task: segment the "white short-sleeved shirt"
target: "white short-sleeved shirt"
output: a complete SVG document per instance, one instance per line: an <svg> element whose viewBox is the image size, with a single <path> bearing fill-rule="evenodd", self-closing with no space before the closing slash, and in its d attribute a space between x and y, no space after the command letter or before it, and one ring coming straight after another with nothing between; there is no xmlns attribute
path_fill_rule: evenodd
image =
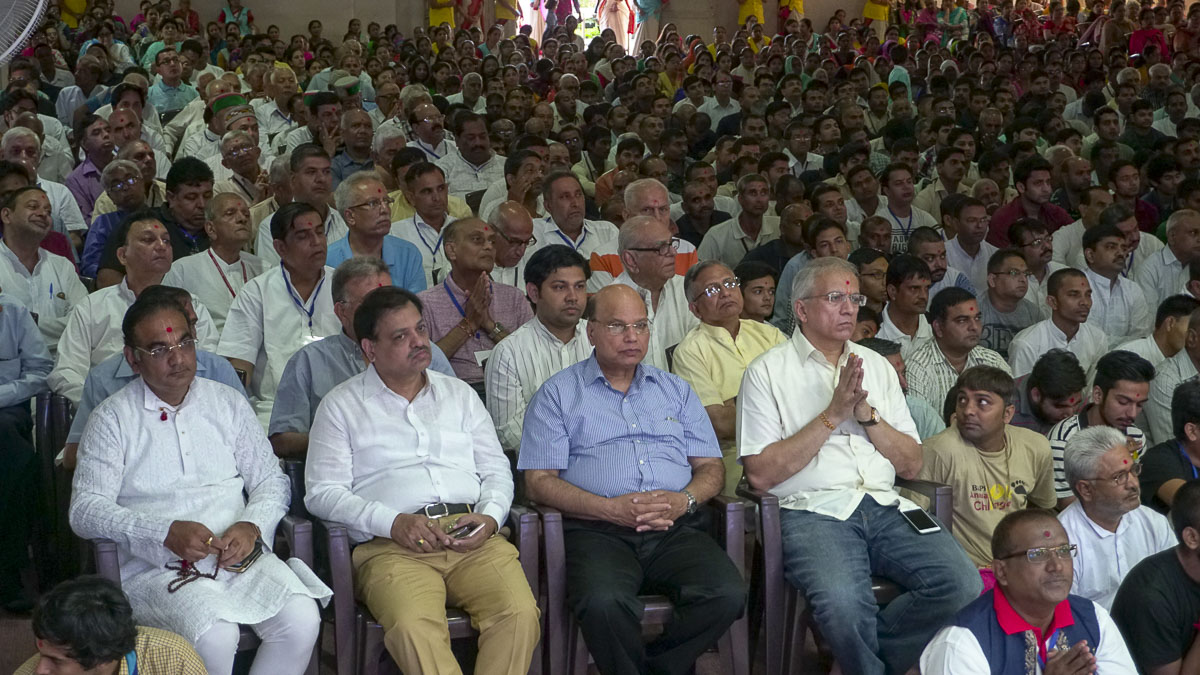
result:
<svg viewBox="0 0 1200 675"><path fill-rule="evenodd" d="M87 225L77 203L69 189L61 183L39 178L36 185L45 192L50 202L53 227L54 231L68 236L70 232L87 230Z"/></svg>
<svg viewBox="0 0 1200 675"><path fill-rule="evenodd" d="M1093 302L1087 323L1101 329L1108 338L1110 348L1114 348L1125 341L1150 334L1153 329L1153 313L1140 286L1132 280L1118 274L1115 280L1111 281L1097 274L1090 267L1084 270L1093 294Z"/></svg>
<svg viewBox="0 0 1200 675"><path fill-rule="evenodd" d="M956 236L947 240L945 246L948 265L966 274L976 290L984 290L988 289L987 278L988 274L987 270L989 259L999 249L986 241L979 243L979 252L973 257L963 249Z"/></svg>
<svg viewBox="0 0 1200 675"><path fill-rule="evenodd" d="M910 336L904 333L892 322L888 308L886 306L881 313L882 321L877 337L899 343L901 347L902 357L906 359L917 349L933 340L932 328L923 314L919 316L919 324L915 336Z"/></svg>
<svg viewBox="0 0 1200 675"><path fill-rule="evenodd" d="M211 248L201 253L184 257L173 263L171 269L163 279L164 284L187 289L201 299L210 312L218 331L223 330L230 307L235 297L248 282L263 272L263 263L257 256L247 253L241 253L238 261L230 264L215 254Z"/></svg>
<svg viewBox="0 0 1200 675"><path fill-rule="evenodd" d="M1071 592L1089 599L1110 610L1118 588L1127 573L1141 560L1153 554L1174 547L1177 541L1170 523L1166 517L1143 504L1121 517L1116 532L1108 531L1088 517L1079 501L1075 501L1060 513L1058 517L1068 535L1069 541L1079 547L1074 562L1074 574Z"/></svg>
<svg viewBox="0 0 1200 675"><path fill-rule="evenodd" d="M1022 331L1015 336L1009 346L1009 361L1014 379L1029 373L1041 355L1054 348L1066 349L1075 354L1085 372L1089 371L1099 358L1109 351L1108 338L1102 330L1088 323L1081 324L1074 337L1068 339L1064 332L1055 325L1051 319L1046 319Z"/></svg>
<svg viewBox="0 0 1200 675"><path fill-rule="evenodd" d="M613 223L601 220L584 220L580 236L573 239L563 232L551 215L534 220L534 237L538 240L534 246L528 247L521 263L522 267L536 251L551 245L565 245L571 247L586 260L590 260L592 254L600 250L605 244L616 241L620 230Z"/></svg>
<svg viewBox="0 0 1200 675"><path fill-rule="evenodd" d="M497 180L504 181L504 158L493 153L489 159L481 165L476 166L467 161L455 146L451 152L435 162L445 173L450 195L466 199L467 194L486 189Z"/></svg>
<svg viewBox="0 0 1200 675"><path fill-rule="evenodd" d="M37 262L32 273L23 265L5 243L0 240L0 292L19 301L37 316L37 325L49 349L53 352L66 325L67 317L74 306L88 296L87 290L79 280L74 264L62 256L39 248Z"/></svg>
<svg viewBox="0 0 1200 675"><path fill-rule="evenodd" d="M279 265L280 259L273 246L274 239L271 232L271 220L274 212L258 223L255 250L265 269ZM340 213L333 208L329 208L325 221L325 234L328 245L346 236L348 232L348 227Z"/></svg>
<svg viewBox="0 0 1200 675"><path fill-rule="evenodd" d="M757 237L751 237L742 229L737 216L711 227L705 234L698 249L699 260L717 259L732 269L737 266L748 252L779 237L779 218L775 216L764 216Z"/></svg>

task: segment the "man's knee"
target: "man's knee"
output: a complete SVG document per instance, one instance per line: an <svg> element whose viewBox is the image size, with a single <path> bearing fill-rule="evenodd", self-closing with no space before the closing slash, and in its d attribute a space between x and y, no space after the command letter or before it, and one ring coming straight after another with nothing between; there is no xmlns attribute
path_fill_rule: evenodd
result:
<svg viewBox="0 0 1200 675"><path fill-rule="evenodd" d="M280 629L292 641L299 643L315 643L319 634L321 618L316 601L305 596L296 595L290 600L276 617L281 622Z"/></svg>
<svg viewBox="0 0 1200 675"><path fill-rule="evenodd" d="M723 566L712 574L705 582L680 588L680 605L699 604L704 606L706 614L711 615L714 621L725 620L732 621L741 615L745 607L748 589L746 583L733 565L729 564L727 569Z"/></svg>
<svg viewBox="0 0 1200 675"><path fill-rule="evenodd" d="M640 620L640 615L644 608L642 603L635 594L611 588L601 587L591 587L584 589L578 589L572 595L570 602L572 611L580 621L620 622L631 620Z"/></svg>
<svg viewBox="0 0 1200 675"><path fill-rule="evenodd" d="M231 658L236 651L239 643L241 634L239 625L231 622L223 621L218 621L196 639L195 648L205 662L211 666L214 659L224 656Z"/></svg>

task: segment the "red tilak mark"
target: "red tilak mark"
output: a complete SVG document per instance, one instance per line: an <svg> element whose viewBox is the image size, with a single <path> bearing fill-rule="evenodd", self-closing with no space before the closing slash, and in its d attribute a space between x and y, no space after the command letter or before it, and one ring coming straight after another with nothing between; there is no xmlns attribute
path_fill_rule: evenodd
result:
<svg viewBox="0 0 1200 675"><path fill-rule="evenodd" d="M1076 403L1076 399L1073 395L1070 399L1069 397L1069 403L1073 405Z"/></svg>
<svg viewBox="0 0 1200 675"><path fill-rule="evenodd" d="M170 333L171 331L171 327L169 326L167 326L167 332Z"/></svg>
<svg viewBox="0 0 1200 675"><path fill-rule="evenodd" d="M1043 532L1044 537L1047 538L1051 537L1051 532L1047 530Z"/></svg>
<svg viewBox="0 0 1200 675"><path fill-rule="evenodd" d="M1129 463L1129 461L1127 460L1123 460L1123 464L1126 465L1130 464Z"/></svg>

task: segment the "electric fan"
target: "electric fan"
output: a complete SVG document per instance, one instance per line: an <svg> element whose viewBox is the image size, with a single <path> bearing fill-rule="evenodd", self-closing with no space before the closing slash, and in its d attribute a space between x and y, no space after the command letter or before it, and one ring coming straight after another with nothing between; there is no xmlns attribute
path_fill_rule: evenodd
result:
<svg viewBox="0 0 1200 675"><path fill-rule="evenodd" d="M0 0L0 64L7 63L23 49L30 36L38 27L47 5L48 0Z"/></svg>

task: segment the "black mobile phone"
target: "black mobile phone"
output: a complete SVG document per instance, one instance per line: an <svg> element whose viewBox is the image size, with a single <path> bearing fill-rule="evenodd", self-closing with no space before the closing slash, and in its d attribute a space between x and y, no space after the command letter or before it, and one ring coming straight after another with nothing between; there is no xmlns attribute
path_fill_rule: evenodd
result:
<svg viewBox="0 0 1200 675"><path fill-rule="evenodd" d="M902 517L920 534L929 534L941 531L940 525L926 512L920 508L901 512Z"/></svg>

